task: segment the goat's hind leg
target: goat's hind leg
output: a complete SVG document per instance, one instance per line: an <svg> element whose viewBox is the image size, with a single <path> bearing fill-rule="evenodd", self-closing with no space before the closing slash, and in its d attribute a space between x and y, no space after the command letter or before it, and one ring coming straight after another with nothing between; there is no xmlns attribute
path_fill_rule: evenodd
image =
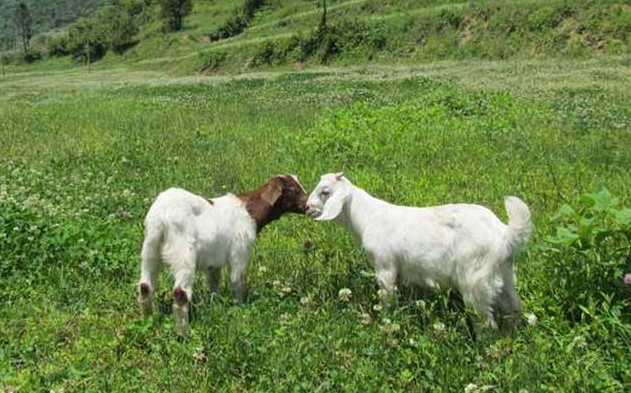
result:
<svg viewBox="0 0 631 393"><path fill-rule="evenodd" d="M175 280L173 291L173 304L172 308L176 334L183 336L187 333L189 322L189 312L192 299L196 265L196 254L191 245L185 242L181 242L177 246L173 247L165 257L165 261L170 267Z"/></svg>
<svg viewBox="0 0 631 393"><path fill-rule="evenodd" d="M141 277L138 284L139 290L138 302L142 317L151 316L153 309L152 305L153 299L153 295L156 289L157 277L161 265L160 248L160 239L155 236L148 235L144 240L141 255Z"/></svg>
<svg viewBox="0 0 631 393"><path fill-rule="evenodd" d="M496 301L496 307L502 319L507 322L507 327L514 328L519 326L522 308L522 301L516 290L515 279L512 263L510 265L510 269L505 269L504 274L504 285Z"/></svg>

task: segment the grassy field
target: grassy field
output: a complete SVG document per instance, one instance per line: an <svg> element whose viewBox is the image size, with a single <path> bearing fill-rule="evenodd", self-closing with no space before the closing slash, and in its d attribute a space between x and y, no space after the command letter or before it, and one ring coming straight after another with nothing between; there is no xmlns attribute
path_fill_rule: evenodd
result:
<svg viewBox="0 0 631 393"><path fill-rule="evenodd" d="M622 274L631 271L629 244L620 239L576 249L576 243L559 246L557 210L566 203L576 207L589 198L578 196L607 187L625 206L631 203L631 58L604 56L582 60L542 59L523 61L449 61L410 66L319 67L299 72L270 71L232 76L178 78L160 71L134 71L122 66L109 69L55 71L40 69L0 78L0 297L0 392L172 392L193 391L358 392L461 391L475 383L480 392L626 392L631 386L629 287L622 286ZM489 332L473 340L465 324L465 312L449 302L447 294L424 297L405 287L394 308L381 311L370 266L343 229L299 216L287 216L262 231L248 271L246 304L233 305L224 286L221 297L212 303L201 279L197 286L190 336L184 341L174 337L169 302L171 281L165 272L160 279L159 314L145 322L138 317L136 294L143 217L156 193L174 185L208 196L251 189L278 173L297 173L308 189L314 186L322 173L343 170L354 183L383 198L401 204L430 205L457 202L479 203L491 207L504 221L503 197L515 193L531 206L536 228L532 244L518 260L519 289L527 311L539 320L505 336ZM337 297L339 289L350 288L354 295L348 303ZM617 263L612 273L589 276L612 261ZM316 245L306 251L306 240Z"/></svg>

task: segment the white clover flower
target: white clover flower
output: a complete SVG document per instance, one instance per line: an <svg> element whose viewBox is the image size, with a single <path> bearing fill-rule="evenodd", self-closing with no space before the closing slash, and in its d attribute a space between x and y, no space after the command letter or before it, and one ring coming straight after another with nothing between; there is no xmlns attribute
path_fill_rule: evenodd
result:
<svg viewBox="0 0 631 393"><path fill-rule="evenodd" d="M521 389L520 388L519 393L529 393L529 391L525 389Z"/></svg>
<svg viewBox="0 0 631 393"><path fill-rule="evenodd" d="M385 299L387 297L388 293L386 289L379 289L377 293L379 298L381 299Z"/></svg>
<svg viewBox="0 0 631 393"><path fill-rule="evenodd" d="M346 302L350 301L350 300L352 296L352 291L348 288L343 288L338 292L338 296L341 301Z"/></svg>
<svg viewBox="0 0 631 393"><path fill-rule="evenodd" d="M309 296L305 296L300 299L300 303L304 306L306 306L310 304L311 302L311 298Z"/></svg>
<svg viewBox="0 0 631 393"><path fill-rule="evenodd" d="M479 393L480 391L477 386L476 384L470 383L464 388L464 392L467 393Z"/></svg>
<svg viewBox="0 0 631 393"><path fill-rule="evenodd" d="M281 292L285 293L286 294L290 294L292 292L292 288L291 287L286 285L281 288Z"/></svg>
<svg viewBox="0 0 631 393"><path fill-rule="evenodd" d="M282 285L280 281L278 280L274 280L272 284L275 287L280 287Z"/></svg>
<svg viewBox="0 0 631 393"><path fill-rule="evenodd" d="M266 273L268 270L266 266L262 265L261 264L258 268L258 271L262 273Z"/></svg>
<svg viewBox="0 0 631 393"><path fill-rule="evenodd" d="M426 305L425 301L423 300L417 300L415 303L417 308L420 309L425 309Z"/></svg>
<svg viewBox="0 0 631 393"><path fill-rule="evenodd" d="M445 331L446 327L444 323L440 322L437 322L433 324L433 329L437 332L441 333Z"/></svg>
<svg viewBox="0 0 631 393"><path fill-rule="evenodd" d="M383 310L383 306L380 304L374 304L376 305L372 305L374 306L372 307L374 311L379 312Z"/></svg>
<svg viewBox="0 0 631 393"><path fill-rule="evenodd" d="M573 346L579 349L583 349L584 348L588 345L587 344L585 337L579 335L579 336L574 337L573 341L572 342Z"/></svg>
<svg viewBox="0 0 631 393"><path fill-rule="evenodd" d="M362 313L361 316L361 323L364 325L369 325L372 321L372 320L371 316L367 313Z"/></svg>
<svg viewBox="0 0 631 393"><path fill-rule="evenodd" d="M538 322L538 320L537 316L533 313L530 313L526 315L528 325L532 326L536 326Z"/></svg>
<svg viewBox="0 0 631 393"><path fill-rule="evenodd" d="M411 346L415 346L417 345L417 341L412 338L410 338L409 341L408 341Z"/></svg>
<svg viewBox="0 0 631 393"><path fill-rule="evenodd" d="M285 324L285 323L289 322L290 318L291 317L289 313L282 313L279 318L281 323L281 324Z"/></svg>

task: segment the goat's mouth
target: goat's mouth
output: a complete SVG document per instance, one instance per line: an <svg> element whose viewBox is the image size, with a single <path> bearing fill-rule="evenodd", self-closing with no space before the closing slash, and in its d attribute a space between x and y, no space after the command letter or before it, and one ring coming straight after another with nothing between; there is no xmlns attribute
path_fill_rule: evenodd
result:
<svg viewBox="0 0 631 393"><path fill-rule="evenodd" d="M307 215L312 218L316 218L320 216L322 213L322 212L316 209L311 208L307 208L306 211L306 215Z"/></svg>

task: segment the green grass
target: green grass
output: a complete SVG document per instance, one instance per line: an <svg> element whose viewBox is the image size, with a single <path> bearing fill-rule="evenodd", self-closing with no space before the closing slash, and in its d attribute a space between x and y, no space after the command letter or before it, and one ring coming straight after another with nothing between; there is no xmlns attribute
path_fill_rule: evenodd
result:
<svg viewBox="0 0 631 393"><path fill-rule="evenodd" d="M597 316L571 322L555 300L555 276L546 238L558 225L551 219L563 202L574 204L579 195L605 185L629 207L631 200L631 82L628 56L579 60L539 59L524 61L450 61L412 66L370 66L350 68L322 68L301 72L263 72L235 76L173 78L166 73L97 66L90 75L83 70L54 71L36 70L0 78L0 331L0 391L34 392L327 391L429 391L462 392L470 382L493 392L626 391L631 384L629 304L597 311ZM536 227L532 244L518 260L519 289L527 312L538 316L537 326L524 325L507 337L486 332L473 342L466 327L465 314L441 294L422 298L406 287L392 310L376 311L377 291L368 263L343 229L299 216L286 216L261 232L248 272L246 304L233 305L224 286L222 297L212 303L201 279L196 287L190 337L176 340L169 311L170 277L161 275L157 316L147 321L140 320L135 302L143 217L157 192L175 185L209 197L254 188L276 173L297 173L308 189L314 186L322 173L342 170L358 185L391 202L420 205L466 202L488 205L504 219L503 197L518 194L531 206ZM338 291L346 286L354 292L350 303L338 299ZM307 239L316 245L310 252L303 249Z"/></svg>

